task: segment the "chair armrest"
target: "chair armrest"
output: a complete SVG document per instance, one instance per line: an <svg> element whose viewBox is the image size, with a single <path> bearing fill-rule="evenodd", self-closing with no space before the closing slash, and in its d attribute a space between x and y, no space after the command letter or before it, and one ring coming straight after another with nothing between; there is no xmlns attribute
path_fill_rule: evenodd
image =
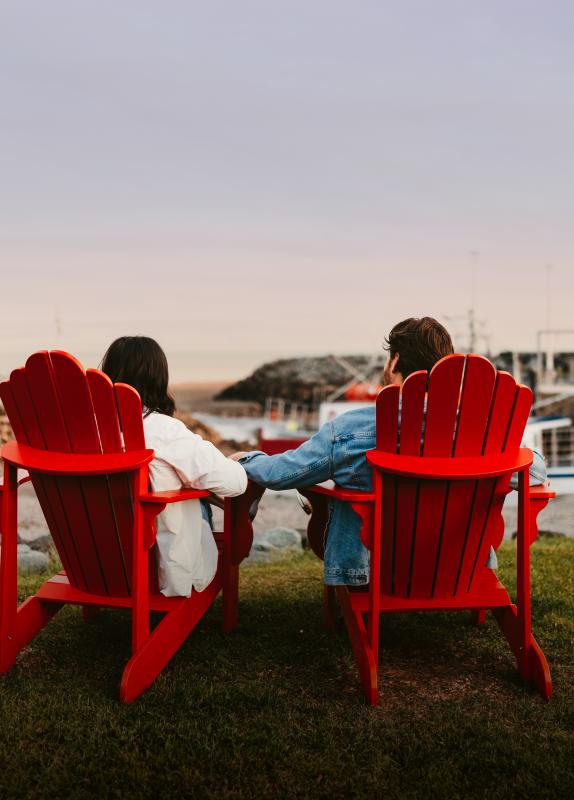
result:
<svg viewBox="0 0 574 800"><path fill-rule="evenodd" d="M538 538L538 516L543 509L547 506L550 500L556 497L556 492L552 490L549 482L541 485L530 486L529 503L530 501L530 542L531 544Z"/></svg>
<svg viewBox="0 0 574 800"><path fill-rule="evenodd" d="M181 489L147 493L140 496L140 502L144 504L160 504L164 505L192 499L208 498L212 497L212 493L206 490L188 489Z"/></svg>
<svg viewBox="0 0 574 800"><path fill-rule="evenodd" d="M252 521L256 513L259 500L265 491L265 488L249 480L244 494L230 498L224 498L224 528L230 550L231 564L238 566L249 554L253 540L253 528Z"/></svg>
<svg viewBox="0 0 574 800"><path fill-rule="evenodd" d="M533 458L532 450L521 447L516 456L510 457L505 454L473 456L443 457L411 456L376 450L367 451L366 456L369 463L381 471L406 477L436 480L470 480L497 477L526 469L531 465Z"/></svg>
<svg viewBox="0 0 574 800"><path fill-rule="evenodd" d="M337 486L331 482L323 484L320 484L297 490L307 497L307 493L323 495L329 498L335 499L347 502L372 502L376 499L373 492L367 492L345 489Z"/></svg>
<svg viewBox="0 0 574 800"><path fill-rule="evenodd" d="M63 453L37 449L11 441L2 447L1 456L11 466L42 474L61 475L100 475L135 471L151 461L154 456L154 451L147 449L127 452L95 454L87 453Z"/></svg>
<svg viewBox="0 0 574 800"><path fill-rule="evenodd" d="M543 499L552 499L556 497L556 492L552 490L549 482L545 484L530 486L530 500Z"/></svg>

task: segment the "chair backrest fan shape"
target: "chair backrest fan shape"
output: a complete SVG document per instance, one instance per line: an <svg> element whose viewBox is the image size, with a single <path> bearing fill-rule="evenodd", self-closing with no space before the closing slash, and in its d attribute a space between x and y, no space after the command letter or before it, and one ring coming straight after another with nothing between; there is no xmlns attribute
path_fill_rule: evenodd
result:
<svg viewBox="0 0 574 800"><path fill-rule="evenodd" d="M63 453L115 453L145 448L140 397L134 389L124 384L113 385L107 376L97 370L85 370L75 358L62 351L41 351L30 356L24 367L13 371L9 380L0 384L0 396L18 442L39 449ZM104 595L129 596L132 565L133 500L131 483L126 473L82 478L32 475L32 481L52 536L71 585L84 591Z"/></svg>
<svg viewBox="0 0 574 800"><path fill-rule="evenodd" d="M486 564L490 547L500 545L504 529L501 510L509 485L510 477L466 480L413 479L385 473L382 477L381 516L381 590L383 594L411 597L443 599L472 593L493 576ZM497 371L490 361L480 356L458 354L441 359L430 372L411 373L401 388L392 385L382 390L377 401L377 450L413 456L460 458L474 456L518 453L532 401L532 393L527 387L518 385L510 374Z"/></svg>

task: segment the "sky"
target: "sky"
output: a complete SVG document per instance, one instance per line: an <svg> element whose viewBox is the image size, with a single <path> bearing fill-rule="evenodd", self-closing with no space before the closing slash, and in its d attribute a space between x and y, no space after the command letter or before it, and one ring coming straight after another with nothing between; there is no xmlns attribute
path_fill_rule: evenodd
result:
<svg viewBox="0 0 574 800"><path fill-rule="evenodd" d="M574 92L573 3L559 0L403 1L283 0L176 1L116 0L1 1L0 8L0 374L5 374L36 349L65 348L94 366L115 336L140 333L156 337L167 352L175 380L236 379L271 358L302 354L376 352L392 324L408 316L433 315L447 324L460 348L466 346L466 315L473 304L491 349L536 349L536 331L548 327L574 330ZM574 333L558 340L574 350Z"/></svg>

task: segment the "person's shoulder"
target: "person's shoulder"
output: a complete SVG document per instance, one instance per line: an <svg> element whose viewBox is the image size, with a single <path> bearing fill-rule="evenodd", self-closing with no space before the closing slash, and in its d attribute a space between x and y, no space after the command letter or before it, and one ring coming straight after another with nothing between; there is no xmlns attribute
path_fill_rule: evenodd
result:
<svg viewBox="0 0 574 800"><path fill-rule="evenodd" d="M357 437L374 436L376 431L376 409L374 404L365 404L365 407L351 410L340 415L332 420L333 432L336 437Z"/></svg>
<svg viewBox="0 0 574 800"><path fill-rule="evenodd" d="M145 436L153 436L157 438L172 438L187 433L191 433L187 427L180 419L156 412L152 412L144 417L143 421Z"/></svg>

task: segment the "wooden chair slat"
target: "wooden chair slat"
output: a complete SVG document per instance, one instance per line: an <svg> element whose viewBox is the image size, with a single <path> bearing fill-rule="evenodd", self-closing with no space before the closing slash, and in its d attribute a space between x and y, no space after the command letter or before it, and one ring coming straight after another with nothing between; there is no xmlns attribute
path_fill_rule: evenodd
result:
<svg viewBox="0 0 574 800"><path fill-rule="evenodd" d="M498 372L495 387L493 401L484 442L483 453L489 455L502 452L506 438L517 392L516 382L510 374L505 372Z"/></svg>
<svg viewBox="0 0 574 800"><path fill-rule="evenodd" d="M116 402L113 384L107 375L98 370L88 369L86 374L94 411L97 423L102 451L112 453L122 451L121 433L118 422Z"/></svg>
<svg viewBox="0 0 574 800"><path fill-rule="evenodd" d="M496 371L492 363L482 356L474 355L467 355L458 415L454 455L459 456L466 456L479 455L483 452L485 434L487 427L496 379Z"/></svg>
<svg viewBox="0 0 574 800"><path fill-rule="evenodd" d="M414 554L413 543L417 519L419 486L418 481L404 479L396 481L397 491L396 499L395 544L395 558L393 566L393 594L406 597L410 586L411 566L411 559Z"/></svg>
<svg viewBox="0 0 574 800"><path fill-rule="evenodd" d="M497 491L497 485L494 481L494 490L491 497L486 496L486 501L489 505L488 517L485 521L483 535L478 541L472 566L467 567L462 575L461 580L467 583L461 583L461 588L469 592L474 592L478 591L485 578L491 571L486 566L491 547L497 550L502 540L504 533L504 520L501 513L505 497Z"/></svg>
<svg viewBox="0 0 574 800"><path fill-rule="evenodd" d="M424 371L411 374L404 383L401 394L400 437L400 453L408 455L420 455L422 444L422 435L428 374Z"/></svg>
<svg viewBox="0 0 574 800"><path fill-rule="evenodd" d="M450 483L448 491L448 501L444 517L440 554L435 565L435 575L432 596L436 599L454 595L466 532L468 528L473 507L473 502L476 485L476 481L463 481L456 484Z"/></svg>
<svg viewBox="0 0 574 800"><path fill-rule="evenodd" d="M58 452L71 452L71 445L64 419L59 397L55 382L54 372L48 351L41 351L30 356L26 362L25 373L28 388L31 396L39 399L35 404L38 421L46 447Z"/></svg>
<svg viewBox="0 0 574 800"><path fill-rule="evenodd" d="M439 361L430 372L429 378L423 454L427 456L450 456L453 450L454 438L461 383L465 364L465 357L461 355L454 355Z"/></svg>
<svg viewBox="0 0 574 800"><path fill-rule="evenodd" d="M68 354L60 351L51 351L50 356L63 414L65 419L72 452L83 453L97 453L102 452L95 416L85 372L80 362Z"/></svg>
<svg viewBox="0 0 574 800"><path fill-rule="evenodd" d="M24 368L20 368L13 371L10 376L10 383L14 404L18 407L19 416L23 424L23 428L28 444L38 449L46 449L46 444L44 438L38 419L35 405L30 394Z"/></svg>
<svg viewBox="0 0 574 800"><path fill-rule="evenodd" d="M519 385L517 388L517 394L512 416L504 445L504 452L511 452L517 449L520 445L531 409L533 396L531 391L527 386Z"/></svg>
<svg viewBox="0 0 574 800"><path fill-rule="evenodd" d="M396 515L397 487L397 479L391 476L383 476L382 481L382 497L381 512L382 516L381 525L381 591L389 594L393 592L393 578L395 558L396 536L396 529L395 525Z"/></svg>
<svg viewBox="0 0 574 800"><path fill-rule="evenodd" d="M141 449L145 448L145 439L143 426L142 409L141 401L137 392L130 386L126 384L118 383L114 386L125 450Z"/></svg>
<svg viewBox="0 0 574 800"><path fill-rule="evenodd" d="M388 452L397 452L399 417L400 387L397 385L388 385L378 395L376 403L376 417L377 421L376 430L376 448ZM384 420L384 424L379 422L380 419Z"/></svg>
<svg viewBox="0 0 574 800"><path fill-rule="evenodd" d="M34 477L32 481L51 533L63 563L70 575L80 588L84 588L86 584L68 521L63 499L57 482L52 479ZM19 433L24 435L26 443L38 449L46 449L45 438L38 417L36 405L30 392L25 367L12 371L10 378L10 386L13 403L18 409L16 419L22 421L22 429ZM18 425L14 431L18 437ZM38 406L42 399L40 394Z"/></svg>
<svg viewBox="0 0 574 800"><path fill-rule="evenodd" d="M454 589L454 595L462 595L467 594L471 576L477 570L477 575L484 574L486 568L486 555L482 564L477 562L477 554L483 541L490 542L491 532L488 528L488 522L492 523L490 512L493 498L496 479L476 481L476 490L470 520L463 543L457 579Z"/></svg>
<svg viewBox="0 0 574 800"><path fill-rule="evenodd" d="M448 497L448 485L446 481L429 481L419 486L417 525L415 534L409 590L409 597L430 597L432 593L437 559L439 557L445 513Z"/></svg>

